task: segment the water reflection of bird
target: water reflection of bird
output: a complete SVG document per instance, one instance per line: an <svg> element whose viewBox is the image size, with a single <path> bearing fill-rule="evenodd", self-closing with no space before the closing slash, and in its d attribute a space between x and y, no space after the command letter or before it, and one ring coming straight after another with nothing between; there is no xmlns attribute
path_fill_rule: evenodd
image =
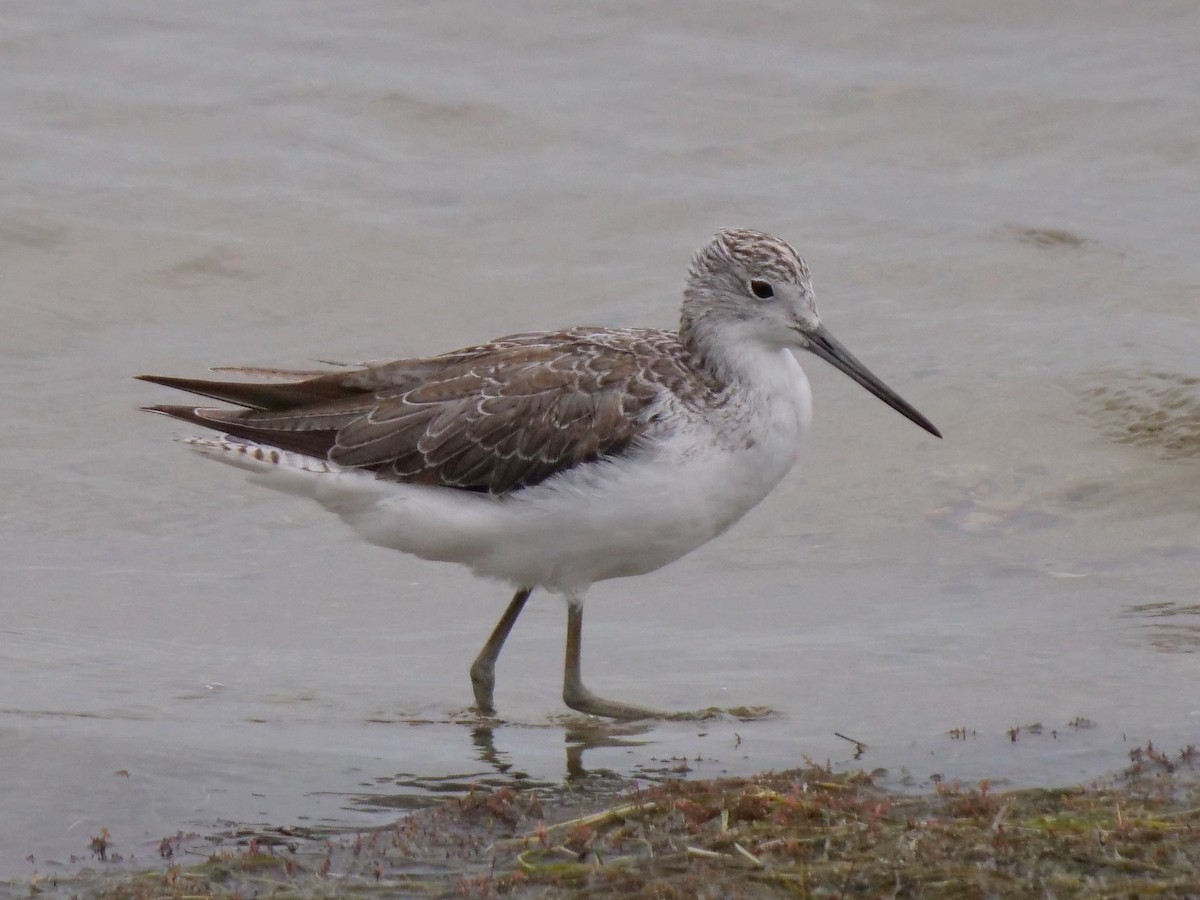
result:
<svg viewBox="0 0 1200 900"><path fill-rule="evenodd" d="M686 283L679 330L594 328L520 334L434 357L399 360L338 371L239 370L273 379L256 383L141 376L145 380L238 405L239 410L157 405L148 409L222 432L220 436L186 438L198 452L251 471L266 486L315 498L371 542L429 559L462 563L481 575L509 582L517 591L470 670L479 710L492 713L495 660L532 591L539 587L566 597L568 616L563 696L568 706L587 714L628 719L659 715L652 710L595 696L581 678L581 636L584 594L596 581L653 572L722 533L765 497L796 462L799 439L811 420L810 386L792 351L806 350L834 365L880 399L934 435L937 428L854 358L824 327L816 309L807 267L790 245L762 232L726 229L695 253Z"/></svg>

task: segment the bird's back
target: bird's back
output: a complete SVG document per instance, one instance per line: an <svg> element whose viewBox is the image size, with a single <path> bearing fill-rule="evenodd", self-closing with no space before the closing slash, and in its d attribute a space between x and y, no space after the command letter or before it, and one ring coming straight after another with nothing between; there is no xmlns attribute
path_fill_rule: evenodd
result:
<svg viewBox="0 0 1200 900"><path fill-rule="evenodd" d="M674 332L651 329L580 329L520 334L430 358L404 359L319 374L301 371L299 380L279 382L288 370L240 370L269 373L274 380L262 382L196 380L161 376L140 376L148 381L239 405L233 410L177 405L154 406L149 409L248 441L371 472L382 479L502 495L537 484L571 467L624 452L653 426L653 411L664 393L680 393L704 388Z"/></svg>

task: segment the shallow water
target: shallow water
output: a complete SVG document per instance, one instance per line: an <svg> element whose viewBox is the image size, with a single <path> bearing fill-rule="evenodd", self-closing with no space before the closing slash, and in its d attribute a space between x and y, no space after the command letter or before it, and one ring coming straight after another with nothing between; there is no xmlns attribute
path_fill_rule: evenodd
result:
<svg viewBox="0 0 1200 900"><path fill-rule="evenodd" d="M608 770L650 778L686 767L700 776L794 766L807 757L888 770L889 783L923 785L935 774L1025 784L1084 780L1118 767L1138 743L1174 749L1200 739L1200 292L1193 47L1200 14L1192 3L1124 4L889 5L691 4L684 8L434 4L267 4L250 20L239 3L153 6L107 0L90 4L12 3L0 9L0 263L3 273L0 559L0 877L65 868L105 826L117 851L149 857L163 835L230 822L360 823L477 779L560 780ZM503 333L575 323L670 325L689 252L724 225L764 228L794 241L809 261L829 328L946 433L937 443L815 359L807 362L818 418L798 471L731 533L659 574L598 585L589 597L585 671L598 692L669 709L766 704L775 717L579 731L558 700L564 610L544 595L526 612L499 665L497 699L506 722L488 731L467 717L470 663L508 595L459 571L365 546L319 509L258 488L170 443L171 425L135 410L165 395L129 377L141 371L201 375L207 366L367 359L440 351Z"/></svg>

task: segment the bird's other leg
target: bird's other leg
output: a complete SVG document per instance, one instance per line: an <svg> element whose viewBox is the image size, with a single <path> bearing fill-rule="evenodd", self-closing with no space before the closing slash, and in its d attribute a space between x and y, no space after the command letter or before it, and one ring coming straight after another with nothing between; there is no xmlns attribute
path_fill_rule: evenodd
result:
<svg viewBox="0 0 1200 900"><path fill-rule="evenodd" d="M568 601L568 621L564 670L563 699L568 707L586 714L625 720L666 717L666 714L655 710L605 699L592 694L583 684L581 674L581 658L582 604L579 598L571 597Z"/></svg>
<svg viewBox="0 0 1200 900"><path fill-rule="evenodd" d="M522 588L517 591L469 670L478 711L489 716L495 712L494 702L495 664L502 648L532 591L532 588Z"/></svg>

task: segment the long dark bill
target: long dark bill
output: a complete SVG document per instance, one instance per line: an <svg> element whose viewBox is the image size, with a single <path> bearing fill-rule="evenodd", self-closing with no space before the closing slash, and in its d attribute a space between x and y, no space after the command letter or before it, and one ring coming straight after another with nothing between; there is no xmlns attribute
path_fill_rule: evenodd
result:
<svg viewBox="0 0 1200 900"><path fill-rule="evenodd" d="M822 325L812 332L803 332L808 341L807 349L844 373L875 396L919 426L938 438L943 436L930 421L891 389L860 362L835 338Z"/></svg>

